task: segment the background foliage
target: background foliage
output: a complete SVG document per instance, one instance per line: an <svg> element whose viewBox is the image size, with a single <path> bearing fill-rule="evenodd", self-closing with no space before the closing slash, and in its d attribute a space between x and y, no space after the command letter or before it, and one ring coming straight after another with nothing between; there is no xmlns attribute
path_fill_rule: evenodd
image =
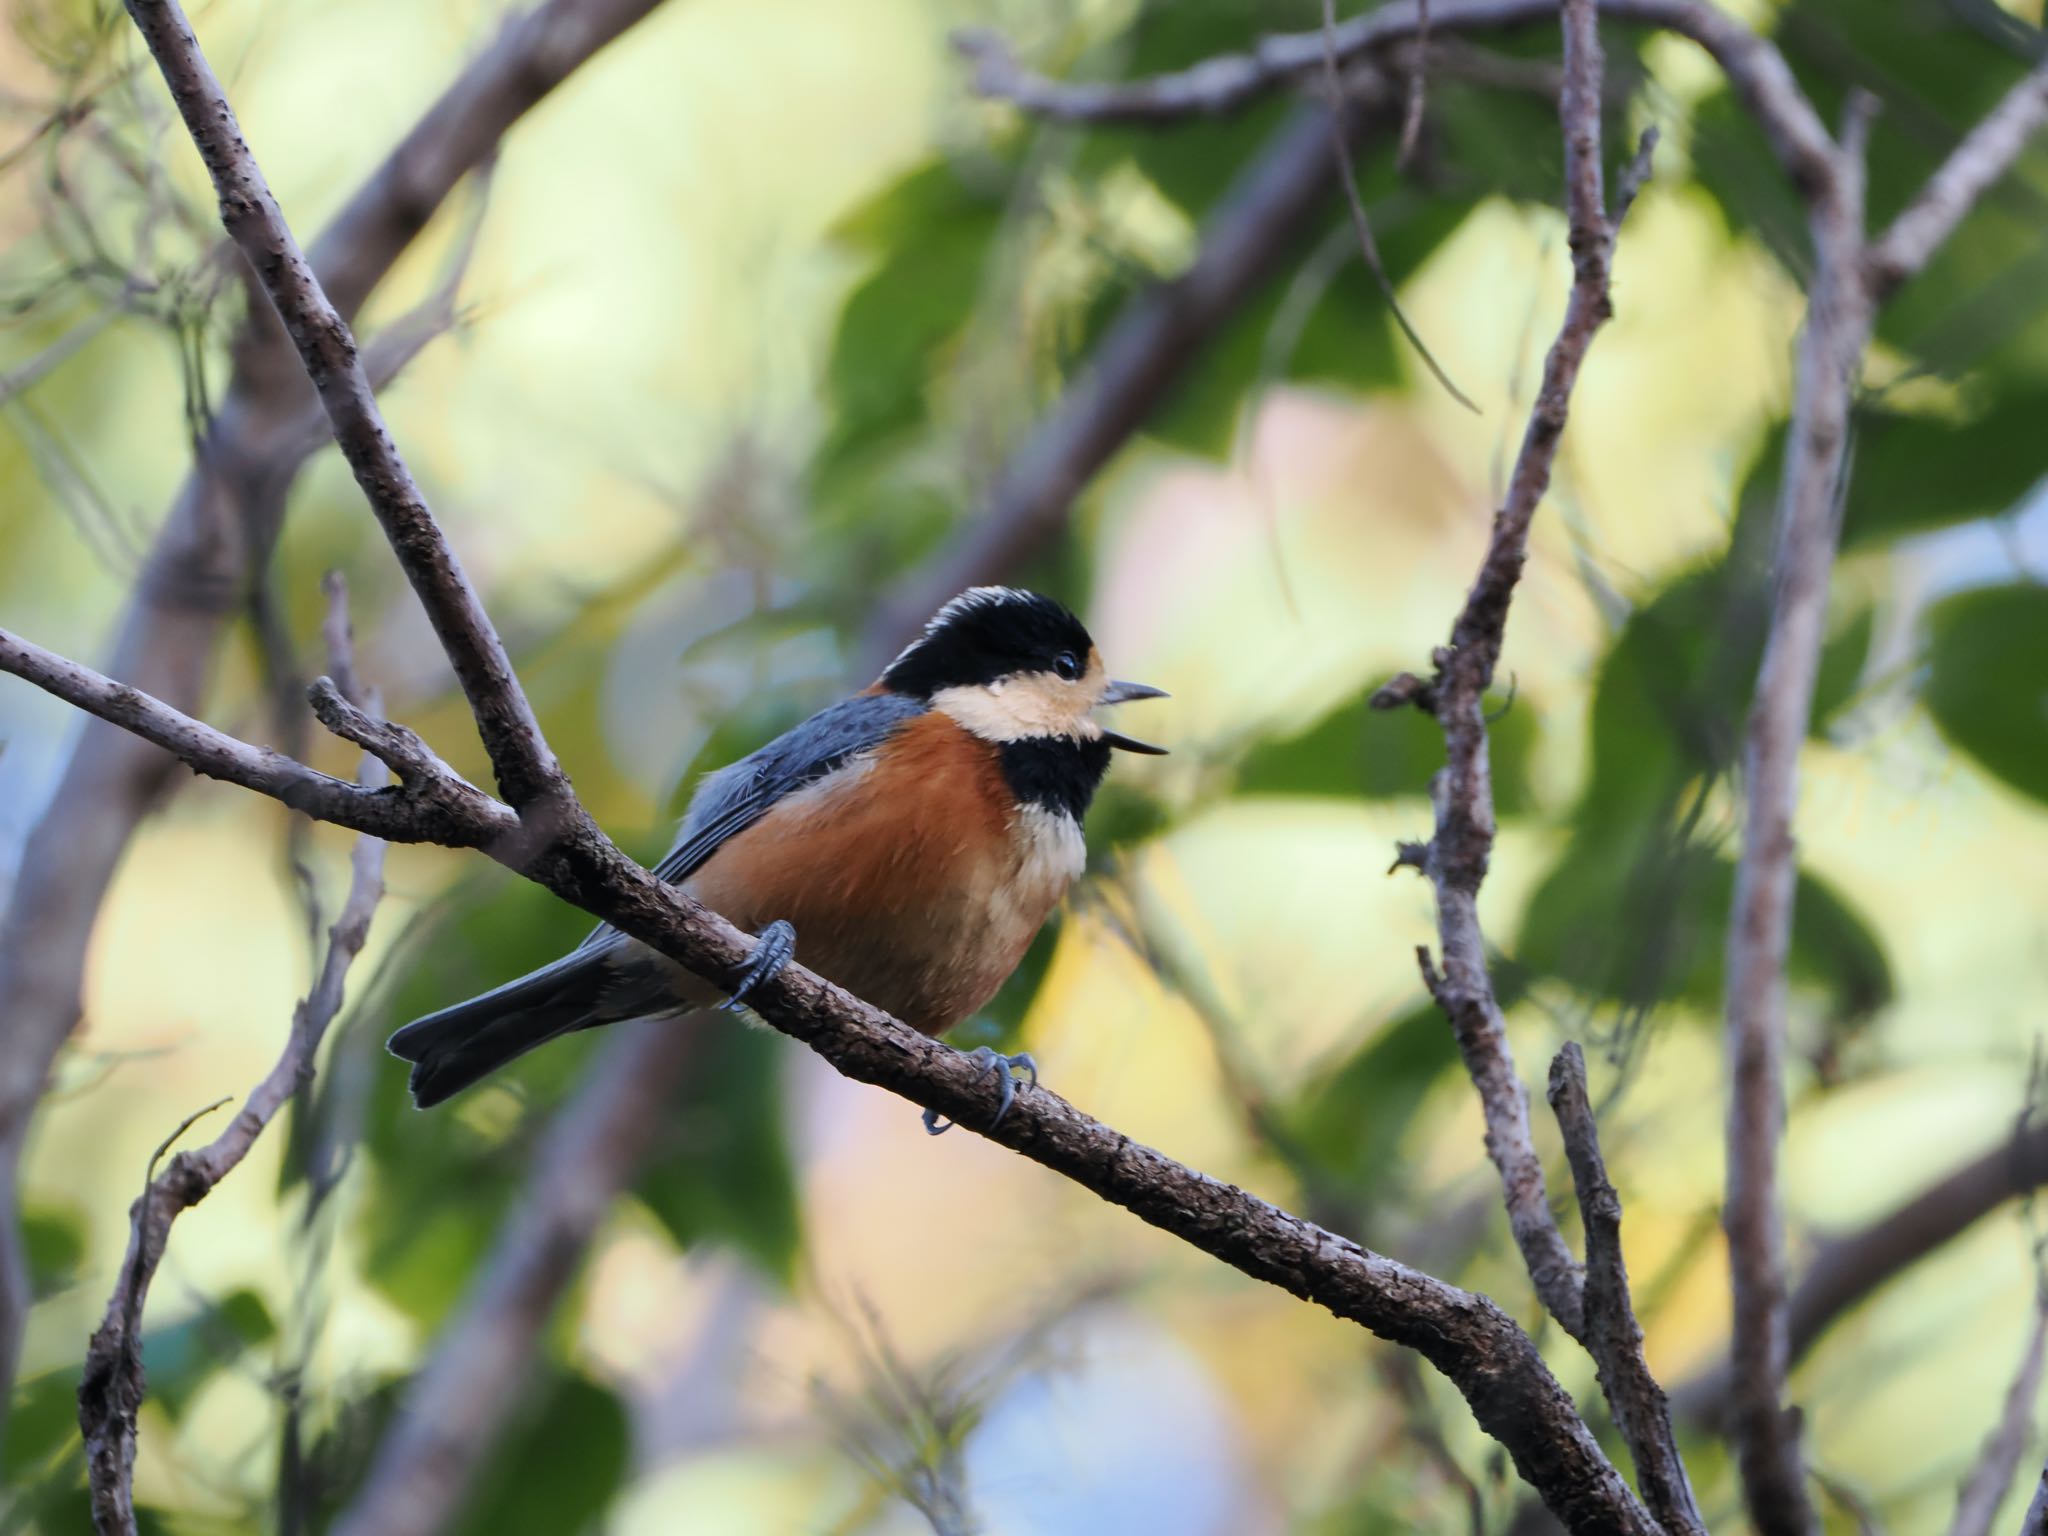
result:
<svg viewBox="0 0 2048 1536"><path fill-rule="evenodd" d="M1115 77L1184 65L1318 12L1221 0L994 9L897 0L674 0L517 129L485 193L445 214L371 311L372 330L428 291L478 216L462 321L388 392L393 423L508 635L550 735L606 824L652 855L695 779L839 693L879 595L945 545L1131 298L1186 266L1219 199L1292 105L1158 130L1044 128L970 99L945 29L991 20L1055 73ZM1175 756L1119 769L1091 820L1092 880L965 1043L1021 1039L1061 1091L1132 1134L1496 1297L1534 1321L1452 1048L1411 964L1432 929L1420 884L1381 878L1395 839L1422 834L1439 740L1422 716L1365 709L1371 687L1439 643L1469 575L1566 284L1554 109L1539 93L1433 80L1420 153L1400 172L1383 138L1362 151L1359 183L1403 305L1479 413L1455 406L1400 342L1337 207L1213 340L1020 581L1081 607L1117 670L1173 690L1145 725ZM954 1480L993 1531L1387 1531L1505 1523L1515 1491L1453 1396L1361 1336L1205 1263L968 1136L927 1144L907 1106L841 1082L770 1034L733 1029L694 1076L661 1155L608 1228L470 1517L476 1532L914 1530L920 1474ZM1805 250L1796 204L1717 76L1682 44L1609 32L1616 129L1658 124L1666 147L1619 250L1617 323L1595 351L1511 630L1494 765L1503 829L1486 910L1524 1075L1569 1036L1593 1046L1653 1364L1668 1383L1712 1366L1724 1341L1715 1031L1744 712L1760 646L1772 499ZM1858 420L1840 578L1803 799L1790 1185L1796 1257L2010 1133L2048 979L2048 518L2037 495L2048 376L2048 149L2038 148L1886 315ZM538 890L451 853L398 849L351 1016L290 1128L180 1228L152 1303L140 1492L154 1530L313 1529L347 1498L394 1395L470 1279L588 1042L555 1045L442 1113L415 1115L378 1043L390 1027L574 944L582 920ZM84 324L106 327L0 422L0 615L55 648L94 655L219 380L238 299L219 279L203 181L113 13L78 0L15 0L0 279L8 369ZM134 847L96 939L86 1017L28 1171L39 1305L4 1462L9 1530L88 1530L70 1397L150 1147L196 1105L245 1087L272 1055L308 966L307 919L277 809L206 785L186 791ZM1832 1331L1796 1377L1818 1463L1902 1531L1940 1519L2017 1353L2034 1278L2019 1217L2003 1215L1910 1272ZM491 27L486 4L220 4L200 20L294 222L313 227ZM1978 0L1797 0L1761 14L1824 109L1861 83L1885 103L1872 148L1872 217L1884 219L2038 50L2039 5ZM486 772L447 676L339 464L323 460L297 490L269 595L303 664L317 656L318 572L348 570L367 673L463 772ZM0 694L0 870L11 864L70 726L53 700ZM255 623L221 669L209 717L276 734ZM1711 1520L1734 1519L1733 1482L1704 1442L1690 1454ZM53 96L92 84L92 110L60 132L29 134ZM321 830L303 852L331 904L345 845ZM1555 55L1541 28L1485 46L1524 64ZM1570 1386L1591 1370L1567 1344L1551 1352Z"/></svg>

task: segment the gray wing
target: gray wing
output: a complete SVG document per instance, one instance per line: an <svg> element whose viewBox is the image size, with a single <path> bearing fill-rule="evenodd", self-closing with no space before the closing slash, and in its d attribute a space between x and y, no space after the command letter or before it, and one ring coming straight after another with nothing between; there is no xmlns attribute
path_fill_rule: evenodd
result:
<svg viewBox="0 0 2048 1536"><path fill-rule="evenodd" d="M825 777L855 756L880 744L903 724L927 711L924 702L898 694L857 695L825 709L742 759L705 777L691 800L673 848L651 871L666 883L679 884L701 867L724 842L757 822L781 799ZM602 923L578 946L580 951L602 942L615 931Z"/></svg>

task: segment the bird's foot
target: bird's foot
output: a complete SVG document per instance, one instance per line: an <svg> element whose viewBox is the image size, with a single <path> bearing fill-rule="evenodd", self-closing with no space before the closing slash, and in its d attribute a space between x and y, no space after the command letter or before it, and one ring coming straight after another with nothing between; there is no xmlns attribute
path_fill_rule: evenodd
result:
<svg viewBox="0 0 2048 1536"><path fill-rule="evenodd" d="M1022 1070L1030 1087L1038 1086L1038 1069L1035 1060L1027 1053L1005 1055L985 1045L967 1054L981 1065L979 1076L997 1075L1001 1098L997 1111L987 1129L994 1131L1006 1117L1016 1098L1016 1080L1012 1073ZM926 1108L921 1119L928 1134L938 1135L951 1128L954 1122L945 1120L935 1109Z"/></svg>
<svg viewBox="0 0 2048 1536"><path fill-rule="evenodd" d="M755 989L771 980L795 958L796 934L793 924L779 919L764 927L757 936L751 958L733 993L716 1007L719 1011L738 1012Z"/></svg>

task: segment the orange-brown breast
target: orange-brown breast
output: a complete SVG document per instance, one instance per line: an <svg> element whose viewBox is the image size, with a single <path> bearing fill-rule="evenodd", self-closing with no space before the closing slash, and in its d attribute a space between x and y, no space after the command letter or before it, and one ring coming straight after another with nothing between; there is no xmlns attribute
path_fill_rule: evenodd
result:
<svg viewBox="0 0 2048 1536"><path fill-rule="evenodd" d="M1017 813L993 749L940 713L911 720L870 757L788 797L757 824L727 841L686 883L690 893L750 932L782 918L796 927L798 960L927 1033L942 1034L983 1005L1007 978L1079 869L1078 830L1059 829L1061 846L1049 851L1040 818Z"/></svg>

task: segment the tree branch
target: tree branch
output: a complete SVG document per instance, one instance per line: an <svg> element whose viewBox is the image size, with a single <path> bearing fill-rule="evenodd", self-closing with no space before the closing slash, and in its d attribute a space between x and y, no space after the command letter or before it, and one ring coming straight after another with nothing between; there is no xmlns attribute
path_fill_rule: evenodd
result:
<svg viewBox="0 0 2048 1536"><path fill-rule="evenodd" d="M1668 1404L1644 1357L1642 1329L1634 1312L1620 1234L1621 1204L1606 1172L1599 1145L1596 1120L1588 1096L1583 1055L1577 1043L1568 1043L1551 1062L1548 1097L1562 1133L1585 1229L1586 1263L1584 1302L1586 1339L1604 1394L1631 1455L1647 1507L1668 1536L1706 1536L1706 1528L1678 1449Z"/></svg>
<svg viewBox="0 0 2048 1536"><path fill-rule="evenodd" d="M1524 1475L1575 1529L1649 1533L1654 1526L1596 1444L1526 1336L1491 1303L1374 1254L1130 1142L1047 1093L1026 1090L995 1138L1240 1268L1417 1349L1452 1375L1487 1431L1505 1444ZM367 401L347 328L321 297L234 128L231 114L174 0L131 0L131 7L222 190L224 218L252 246L268 240L273 259L261 274L337 422L337 433L398 555L440 625L444 646L478 648L455 659L486 735L504 755L507 779L524 770L555 798L542 772L551 764L502 651ZM596 829L563 784L547 836L523 852L528 875L718 985L733 986L751 955L750 939L625 857ZM886 1086L953 1119L973 1123L990 1112L993 1089L972 1058L915 1032L797 965L751 995L756 1012L817 1050L848 1076Z"/></svg>
<svg viewBox="0 0 2048 1536"><path fill-rule="evenodd" d="M2020 1536L2048 1536L2048 1465L2044 1467L2020 1529Z"/></svg>
<svg viewBox="0 0 2048 1536"><path fill-rule="evenodd" d="M85 1448L93 1519L101 1536L135 1536L132 1475L138 1433L137 1418L146 1387L141 1351L141 1326L146 1298L178 1215L203 1200L243 1160L284 1103L311 1077L320 1041L343 1005L348 969L363 947L382 889L383 843L365 834L355 844L348 897L329 933L325 959L309 993L297 1007L280 1057L225 1130L205 1149L177 1154L160 1176L153 1157L145 1190L132 1207L130 1243L103 1320L88 1345L78 1395L78 1415ZM351 670L344 588L336 581L329 590L340 621L329 625L331 667L346 676ZM383 763L366 756L359 779L361 789L374 792L386 783ZM187 1127L182 1126L158 1151L158 1157Z"/></svg>
<svg viewBox="0 0 2048 1536"><path fill-rule="evenodd" d="M416 778L399 788L370 788L326 775L271 749L242 742L173 709L154 698L0 629L0 671L14 674L94 716L158 746L203 775L258 791L314 818L394 842L429 842L476 847L518 837L519 821L508 808L450 775L442 779ZM398 727L370 728L373 723L339 733L407 773L419 762L407 748L418 740ZM367 722L369 718L351 707L342 718Z"/></svg>
<svg viewBox="0 0 2048 1536"><path fill-rule="evenodd" d="M1789 1353L1795 1363L1809 1351L1833 1323L1905 1269L1940 1248L2005 1203L2048 1182L2048 1125L2033 1125L1940 1178L1864 1227L1822 1239L1791 1297L1788 1309ZM1728 1403L1730 1372L1723 1366L1687 1382L1673 1393L1675 1410L1681 1418L1700 1421L1717 1420Z"/></svg>
<svg viewBox="0 0 2048 1536"><path fill-rule="evenodd" d="M1026 112L1065 121L1169 122L1178 117L1230 113L1274 91L1309 80L1323 65L1324 43L1319 31L1263 37L1248 53L1218 56L1169 74L1108 84L1058 82L1030 73L1000 54L995 69L984 68L978 82L985 93L1013 101ZM1687 38L1710 54L1763 128L1784 170L1803 193L1817 190L1834 175L1834 141L1774 45L1705 0L1602 0L1601 13L1610 20L1668 30ZM1558 0L1429 0L1426 21L1432 37L1547 23L1558 12ZM1421 35L1424 11L1412 0L1400 0L1354 17L1335 30L1334 49L1341 63L1371 58ZM979 37L969 44L974 56L983 60L989 45Z"/></svg>
<svg viewBox="0 0 2048 1536"><path fill-rule="evenodd" d="M1024 1089L992 1138L1234 1267L1422 1353L1458 1385L1486 1430L1508 1448L1522 1474L1573 1529L1649 1533L1655 1528L1598 1447L1528 1338L1492 1302L1409 1268L1179 1164L1077 1111L1048 1090ZM847 1077L881 1086L970 1127L985 1125L996 1109L996 1091L973 1058L913 1030L796 964L749 996L749 1005L775 1028L811 1047ZM723 988L736 984L752 956L752 939L628 859L585 821L577 819L535 852L504 859L552 890ZM273 755L222 736L75 664L16 666L21 655L50 656L16 641L0 649L0 664L77 702L97 702L108 689L125 696L117 718L152 732L150 739L263 794L294 793L306 768L278 770ZM520 829L510 810L461 783L407 786L437 805L456 846L491 848ZM604 1111L658 1060L645 1045L617 1070L614 1092L579 1101L593 1106L563 1138L620 1167L633 1155L624 1130L606 1141ZM561 1272L585 1227L558 1215L528 1239L507 1238L511 1248L529 1255L525 1282L498 1276L493 1284L530 1299L546 1289L530 1277ZM354 804L316 806L344 825L382 825L413 841L442 840L385 791L354 790ZM565 1174L572 1188L587 1188L589 1161L579 1153L580 1174ZM655 1040L682 1034L653 1027Z"/></svg>
<svg viewBox="0 0 2048 1536"><path fill-rule="evenodd" d="M1923 268L1985 192L2006 173L2032 136L2048 123L2048 55L2043 58L1960 143L1909 206L1871 246L1864 264L1873 299L1879 301Z"/></svg>
<svg viewBox="0 0 2048 1536"><path fill-rule="evenodd" d="M26 841L0 931L0 1015L8 1020L8 1047L0 1053L0 1415L4 1415L30 1299L16 1207L18 1164L29 1121L56 1054L78 1018L86 948L99 906L135 828L172 786L174 761L135 735L89 722L72 746L52 796ZM313 442L292 434L313 394L287 356L281 369L273 359L282 341L257 305L236 348L233 378L189 476L173 504L118 628L108 671L187 714L200 708L221 634L253 572L266 562L284 513L286 494L303 455L329 439L325 426ZM314 264L345 317L360 305L461 178L481 162L519 118L603 46L653 9L656 0L547 0L509 23L499 38L471 62L359 190L313 248Z"/></svg>
<svg viewBox="0 0 2048 1536"><path fill-rule="evenodd" d="M1518 1077L1488 969L1476 902L1496 835L1484 698L1501 654L1509 606L1525 559L1529 526L1547 488L1577 375L1595 333L1611 314L1609 285L1615 230L1605 213L1600 158L1601 57L1591 0L1564 0L1565 66L1560 105L1574 279L1560 331L1546 358L1542 384L1477 578L1453 627L1450 646L1435 652L1436 677L1428 684L1404 673L1374 695L1376 709L1413 703L1434 714L1444 733L1448 763L1431 785L1437 828L1425 848L1404 849L1398 863L1418 864L1434 888L1443 961L1441 974L1425 950L1419 952L1425 983L1449 1020L1485 1113L1487 1149L1499 1172L1513 1234L1543 1305L1574 1338L1585 1339L1581 1275L1550 1211L1544 1171L1531 1137L1526 1094ZM1647 136L1638 157L1645 160L1654 141ZM1434 24L1444 25L1447 12L1434 10Z"/></svg>
<svg viewBox="0 0 2048 1536"><path fill-rule="evenodd" d="M1788 433L1774 566L1775 594L1745 742L1747 812L1729 927L1726 969L1726 1031L1728 1070L1726 1226L1732 1291L1732 1426L1748 1511L1762 1536L1804 1536L1816 1526L1804 1483L1798 1416L1782 1405L1789 1356L1782 1218L1777 1183L1777 1153L1784 1120L1782 1065L1788 955L1796 868L1792 821L1796 805L1798 755L1810 717L1837 533L1854 380L1872 327L1872 306L1860 269L1863 249L1862 140L1869 98L1852 97L1835 175L1808 199L1817 270L1801 344L1794 412Z"/></svg>
<svg viewBox="0 0 2048 1536"><path fill-rule="evenodd" d="M336 440L439 638L468 700L507 801L518 811L569 802L568 780L547 745L501 642L456 555L439 536L426 503L387 430L346 321L329 299L289 228L177 0L128 0L127 9L150 49L218 194L221 219L281 319L333 425Z"/></svg>

